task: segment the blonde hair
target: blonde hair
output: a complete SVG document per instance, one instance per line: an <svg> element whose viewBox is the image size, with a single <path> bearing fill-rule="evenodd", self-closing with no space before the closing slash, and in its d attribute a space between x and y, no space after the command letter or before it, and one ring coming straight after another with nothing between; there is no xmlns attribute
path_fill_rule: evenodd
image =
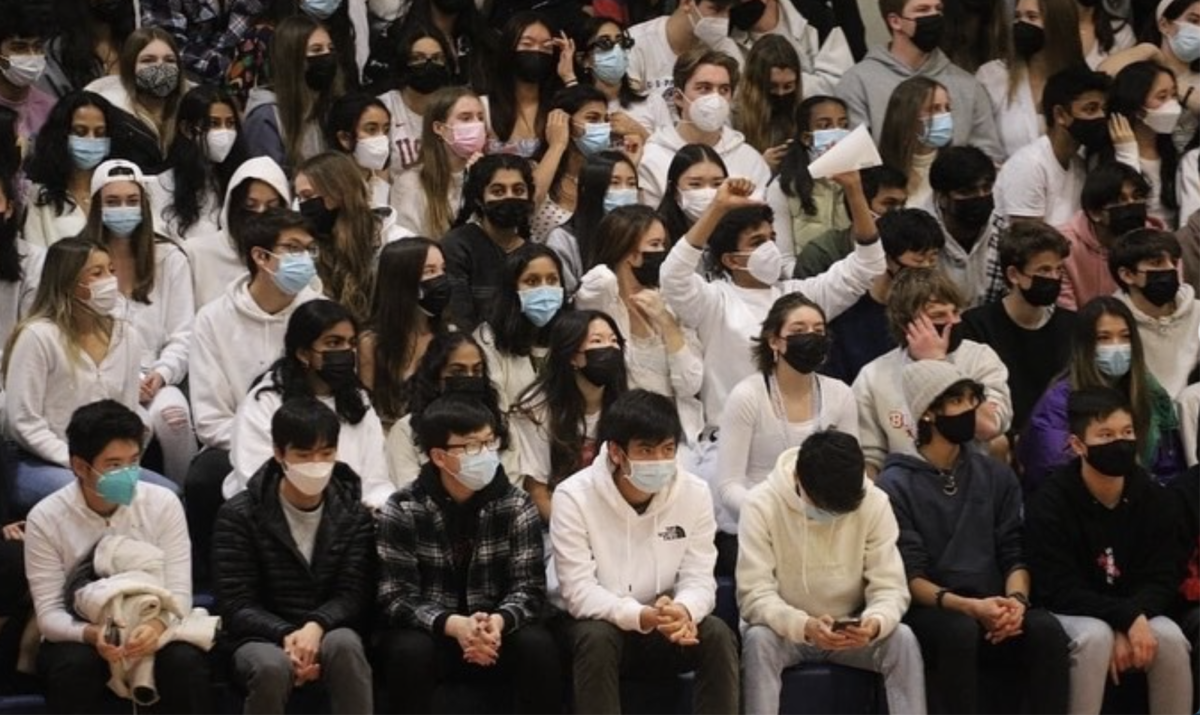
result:
<svg viewBox="0 0 1200 715"><path fill-rule="evenodd" d="M455 104L462 98L469 97L478 100L478 94L468 88L459 86L440 89L430 96L424 114L419 154L420 160L418 178L426 199L426 221L431 239L438 240L450 229L458 208L449 204L448 196L453 175L448 155L449 150L441 136L433 130L434 122L446 122Z"/></svg>
<svg viewBox="0 0 1200 715"><path fill-rule="evenodd" d="M739 87L738 128L745 136L747 142L761 153L786 139L795 139L797 134L794 108L798 105L802 90L802 74L799 56L789 40L779 35L766 35L755 42L747 56L744 75ZM791 116L773 118L769 97L771 69L789 69L795 72L797 80L796 98Z"/></svg>
<svg viewBox="0 0 1200 715"><path fill-rule="evenodd" d="M118 66L121 85L128 95L135 114L152 128L159 139L160 149L165 153L173 141L177 109L184 93L185 76L179 52L173 37L165 31L157 27L143 27L136 30L129 35L122 47L118 59ZM137 58L141 51L156 40L166 43L176 58L176 65L179 69L177 86L164 99L161 122L139 102L136 82Z"/></svg>

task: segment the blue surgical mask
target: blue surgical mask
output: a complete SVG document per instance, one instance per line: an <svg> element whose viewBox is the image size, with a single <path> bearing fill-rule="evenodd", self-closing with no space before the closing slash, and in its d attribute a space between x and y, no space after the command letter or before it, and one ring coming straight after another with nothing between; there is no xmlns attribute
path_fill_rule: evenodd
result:
<svg viewBox="0 0 1200 715"><path fill-rule="evenodd" d="M459 457L460 466L459 471L455 476L458 481L472 491L477 492L489 485L495 477L497 469L500 464L500 458L497 450L483 449L479 454L473 455L464 454Z"/></svg>
<svg viewBox="0 0 1200 715"><path fill-rule="evenodd" d="M848 129L835 128L833 129L826 129L814 130L812 133L812 141L811 154L814 159L825 153L835 143L842 140L850 133Z"/></svg>
<svg viewBox="0 0 1200 715"><path fill-rule="evenodd" d="M542 286L519 291L522 312L536 327L543 327L551 321L560 309L563 303L563 289L558 286Z"/></svg>
<svg viewBox="0 0 1200 715"><path fill-rule="evenodd" d="M1120 344L1118 345L1099 345L1096 349L1096 364L1101 373L1112 378L1121 378L1130 371L1132 356L1132 344Z"/></svg>
<svg viewBox="0 0 1200 715"><path fill-rule="evenodd" d="M129 506L135 497L138 480L140 476L140 466L135 464L113 469L100 475L95 488L96 493L107 502L124 506Z"/></svg>
<svg viewBox="0 0 1200 715"><path fill-rule="evenodd" d="M1186 22L1175 21L1176 33L1169 38L1170 48L1177 58L1186 63L1190 63L1200 58L1200 27Z"/></svg>
<svg viewBox="0 0 1200 715"><path fill-rule="evenodd" d="M107 206L102 208L102 224L110 231L118 236L125 237L130 235L142 224L142 208L138 206Z"/></svg>
<svg viewBox="0 0 1200 715"><path fill-rule="evenodd" d="M341 4L341 0L301 0L300 5L300 9L307 14L318 19L323 20L329 17L338 9Z"/></svg>
<svg viewBox="0 0 1200 715"><path fill-rule="evenodd" d="M111 150L111 139L107 137L98 138L74 136L68 138L69 153L76 168L83 171L90 171L107 158Z"/></svg>
<svg viewBox="0 0 1200 715"><path fill-rule="evenodd" d="M636 204L638 200L638 189L630 188L622 189L609 189L604 198L603 205L605 213L611 212L617 208Z"/></svg>
<svg viewBox="0 0 1200 715"><path fill-rule="evenodd" d="M925 120L923 133L920 139L927 147L940 148L947 146L953 137L954 128L952 114L948 112L944 112L935 115Z"/></svg>
<svg viewBox="0 0 1200 715"><path fill-rule="evenodd" d="M666 460L638 461L628 460L629 470L627 477L632 484L640 491L651 494L660 493L671 481L678 470L674 458Z"/></svg>
<svg viewBox="0 0 1200 715"><path fill-rule="evenodd" d="M577 148L586 156L590 156L610 148L611 144L611 124L606 122L584 124L584 134L574 139Z"/></svg>
<svg viewBox="0 0 1200 715"><path fill-rule="evenodd" d="M316 274L316 268L312 256L307 252L283 254L280 258L279 268L272 276L275 285L282 291L290 295L295 295L309 285Z"/></svg>
<svg viewBox="0 0 1200 715"><path fill-rule="evenodd" d="M596 51L593 56L594 62L592 70L595 77L608 84L613 85L620 83L628 68L628 54L623 47L617 45L608 50Z"/></svg>

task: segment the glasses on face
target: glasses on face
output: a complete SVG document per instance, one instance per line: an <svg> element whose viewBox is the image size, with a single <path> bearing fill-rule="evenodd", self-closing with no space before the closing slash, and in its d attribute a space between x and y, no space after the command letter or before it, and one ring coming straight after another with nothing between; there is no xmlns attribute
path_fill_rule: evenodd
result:
<svg viewBox="0 0 1200 715"><path fill-rule="evenodd" d="M477 456L485 451L499 451L501 439L494 437L489 440L478 442L473 442L462 444L446 445L444 449L449 452L471 456Z"/></svg>
<svg viewBox="0 0 1200 715"><path fill-rule="evenodd" d="M318 246L314 244L306 247L295 244L280 244L275 247L277 252L287 255L300 255L306 253L310 255L314 259L318 257L320 252Z"/></svg>
<svg viewBox="0 0 1200 715"><path fill-rule="evenodd" d="M627 50L631 49L635 43L632 37L624 35L615 38L603 36L596 38L588 47L589 50L593 50L608 51L617 46Z"/></svg>

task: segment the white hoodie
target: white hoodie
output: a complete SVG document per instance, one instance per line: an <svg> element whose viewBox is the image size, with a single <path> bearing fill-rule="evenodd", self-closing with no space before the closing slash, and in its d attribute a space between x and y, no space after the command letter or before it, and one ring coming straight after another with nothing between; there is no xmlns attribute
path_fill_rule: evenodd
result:
<svg viewBox="0 0 1200 715"><path fill-rule="evenodd" d="M648 138L638 170L639 184L643 204L657 208L666 190L668 169L675 156L689 142L679 135L676 127L663 127ZM743 134L725 126L716 145L712 147L724 162L729 177L747 178L755 184L754 198L762 200L771 177L771 171L760 153L746 142Z"/></svg>
<svg viewBox="0 0 1200 715"><path fill-rule="evenodd" d="M805 643L804 631L808 618L828 615L837 618L856 616L878 618L881 639L892 633L911 602L903 561L896 544L900 530L886 494L865 477L863 483L866 493L858 509L823 524L807 517L804 499L798 493L794 468L799 447L784 451L766 481L755 487L743 508L739 530L739 554L736 577L741 618L751 625L766 625L778 635L795 643Z"/></svg>
<svg viewBox="0 0 1200 715"><path fill-rule="evenodd" d="M143 376L152 371L158 373L168 385L178 385L187 377L189 368L189 343L195 315L195 305L189 279L188 259L176 243L158 239L154 244L155 271L153 288L148 295L148 302L144 303L131 298L120 301L119 314L137 331L142 350L141 371Z"/></svg>
<svg viewBox="0 0 1200 715"><path fill-rule="evenodd" d="M218 231L192 235L183 245L191 264L195 301L197 309L219 298L230 285L247 273L246 265L228 232L228 216L230 200L235 188L249 180L259 180L270 185L281 196L284 206L291 205L291 193L287 177L277 163L268 157L262 156L245 161L235 172L229 182L220 216Z"/></svg>
<svg viewBox="0 0 1200 715"><path fill-rule="evenodd" d="M1177 399L1188 383L1188 377L1200 361L1200 305L1196 299L1195 291L1191 285L1182 284L1175 297L1176 309L1171 315L1160 318L1151 317L1135 306L1127 292L1118 290L1116 297L1128 306L1135 319L1143 346L1145 360L1148 370L1173 399Z"/></svg>
<svg viewBox="0 0 1200 715"><path fill-rule="evenodd" d="M233 423L239 404L254 380L282 355L286 325L297 306L322 296L311 285L302 290L288 306L278 313L270 315L256 303L249 291L249 275L242 277L217 300L202 308L195 319L190 350L191 369L190 394L197 435L204 446L230 449Z"/></svg>
<svg viewBox="0 0 1200 715"><path fill-rule="evenodd" d="M701 479L680 469L671 483L651 500L644 514L638 514L619 492L614 481L615 466L608 458L608 444L602 444L592 465L572 475L558 486L552 500L550 538L564 607L573 618L605 620L626 631L640 631L641 608L653 604L659 595L666 594L685 607L696 623L710 614L715 604L715 521L709 488Z"/></svg>

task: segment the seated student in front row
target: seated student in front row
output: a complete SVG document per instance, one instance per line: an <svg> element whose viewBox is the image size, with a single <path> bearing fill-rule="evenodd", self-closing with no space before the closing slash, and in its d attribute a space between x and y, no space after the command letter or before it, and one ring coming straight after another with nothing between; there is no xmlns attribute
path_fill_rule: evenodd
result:
<svg viewBox="0 0 1200 715"><path fill-rule="evenodd" d="M800 447L783 451L767 481L753 489L742 511L737 578L740 613L747 625L742 639L747 714L779 712L781 671L798 663L827 661L883 673L890 713L920 714L926 712L924 667L918 643L909 627L899 622L910 602L902 558L896 546L899 530L886 495L864 478L864 463L858 441L846 433L830 430L813 433Z"/></svg>
<svg viewBox="0 0 1200 715"><path fill-rule="evenodd" d="M177 496L159 485L137 482L144 426L137 414L117 402L105 399L76 409L65 431L71 469L76 479L39 503L28 516L25 531L26 570L42 640L38 657L38 671L45 685L48 711L59 713L93 713L112 696L105 685L110 677L110 663L154 657L154 678L160 698L155 710L168 713L214 713L207 657L199 648L183 642L160 643L160 638L175 620L165 614L126 633L120 644L111 644L105 626L83 622L75 616L65 594L68 576L82 559L89 559L101 536L120 535L152 544L163 551L163 582L184 613L189 612L192 599L190 542L182 506Z"/></svg>
<svg viewBox="0 0 1200 715"><path fill-rule="evenodd" d="M567 626L573 661L574 703L581 713L620 713L620 675L628 672L667 680L682 672L696 670L695 713L738 713L738 660L735 637L727 625L712 613L716 595L713 503L706 483L678 468L675 454L684 432L672 399L641 389L626 392L605 411L598 428L598 453L592 464L564 481L554 493L550 532L563 606L573 620Z"/></svg>
<svg viewBox="0 0 1200 715"><path fill-rule="evenodd" d="M1174 513L1173 497L1153 482L1138 462L1135 422L1125 395L1107 387L1091 387L1071 393L1067 406L1073 460L1049 478L1030 501L1026 513L1026 540L1037 602L1054 612L1072 642L1071 694L1068 714L1099 714L1109 678L1117 685L1129 670L1146 670L1149 687L1149 712L1155 715L1192 713L1192 677L1186 637L1165 614L1172 605L1179 580L1176 528L1168 516Z"/></svg>
<svg viewBox="0 0 1200 715"><path fill-rule="evenodd" d="M538 622L546 597L541 520L530 496L512 485L500 464L499 451L505 447L494 411L467 395L449 394L432 401L413 424L416 441L428 459L415 480L390 497L380 515L376 542L381 571L377 597L387 631L382 638L380 667L385 681L387 713L429 713L435 691L445 683L511 686L513 713L559 713L562 707L559 650L548 630Z"/></svg>
<svg viewBox="0 0 1200 715"><path fill-rule="evenodd" d="M336 413L313 397L301 397L284 402L271 419L274 454L254 475L244 491L222 506L213 534L213 565L215 593L225 635L231 640L234 676L247 691L243 713L283 713L294 688L319 681L330 692L331 712L347 715L373 712L372 676L359 632L366 626L374 598L374 525L369 511L361 503L361 482L351 468L336 460L340 424Z"/></svg>

